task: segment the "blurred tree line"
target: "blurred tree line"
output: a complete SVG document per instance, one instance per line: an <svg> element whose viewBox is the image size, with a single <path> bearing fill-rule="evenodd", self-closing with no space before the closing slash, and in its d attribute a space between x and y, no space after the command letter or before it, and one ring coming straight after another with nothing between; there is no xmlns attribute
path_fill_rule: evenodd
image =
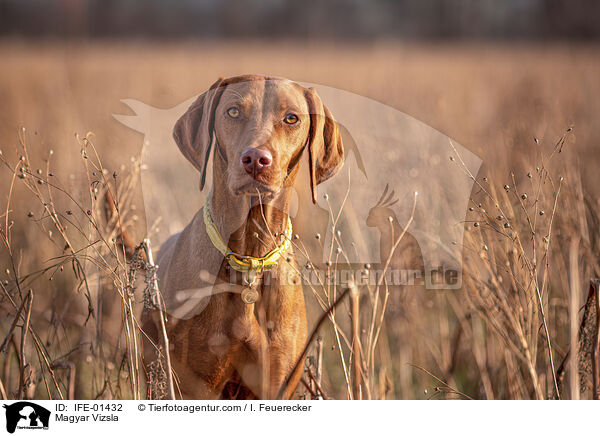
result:
<svg viewBox="0 0 600 436"><path fill-rule="evenodd" d="M600 35L600 1L593 0L320 0L79 0L0 0L0 35L23 37L109 38L113 37L174 38L230 38L251 37L255 38L358 39L387 38L422 39L529 39L533 40L554 39L597 39Z"/></svg>

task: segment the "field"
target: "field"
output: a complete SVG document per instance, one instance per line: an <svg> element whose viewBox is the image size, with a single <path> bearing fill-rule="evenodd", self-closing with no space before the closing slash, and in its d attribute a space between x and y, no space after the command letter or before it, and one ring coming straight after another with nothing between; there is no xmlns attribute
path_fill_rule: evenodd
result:
<svg viewBox="0 0 600 436"><path fill-rule="evenodd" d="M2 248L1 252L0 339L2 343L2 396L21 397L129 398L146 395L138 359L135 315L125 309L141 296L127 290L129 266L111 241L119 225L127 226L133 241L142 242L146 225L136 160L142 145L142 136L112 119L111 113L129 113L120 100L130 98L161 108L171 108L208 88L218 77L249 73L267 74L344 89L383 102L437 129L483 158L466 223L463 289L456 291L422 291L391 300L387 312L381 314L380 292L360 288L360 322L382 333L374 342L372 329L358 333L366 350L361 383L346 366L356 361L353 344L341 341L331 322L323 324L322 388L327 397L343 399L357 396L358 388L365 397L407 399L442 398L592 398L591 353L595 309L584 310L590 279L600 276L600 190L598 185L600 133L600 48L592 45L410 45L388 42L358 44L282 42L204 42L142 43L113 41L100 43L40 43L0 40L0 147L4 164L0 173ZM112 173L117 171L123 222L102 223L102 202L94 199L94 179L113 181ZM577 358L564 363L578 365L580 378L567 371L563 381L559 369L584 319ZM342 336L352 339L347 302L337 313ZM306 289L313 325L323 309ZM92 254L82 249L95 240L102 240ZM100 273L87 280L90 262ZM52 196L47 183L61 187Z"/></svg>

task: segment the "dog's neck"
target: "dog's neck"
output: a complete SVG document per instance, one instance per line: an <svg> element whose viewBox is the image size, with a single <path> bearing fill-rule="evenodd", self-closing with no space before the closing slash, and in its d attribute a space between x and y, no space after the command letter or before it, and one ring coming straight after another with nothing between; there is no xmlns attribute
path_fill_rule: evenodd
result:
<svg viewBox="0 0 600 436"><path fill-rule="evenodd" d="M219 184L213 183L213 191L209 192L212 218L219 232L231 251L238 254L256 257L262 257L282 243L279 234L285 231L288 222L290 197L290 188L284 188L267 199L256 196L235 196L224 183Z"/></svg>

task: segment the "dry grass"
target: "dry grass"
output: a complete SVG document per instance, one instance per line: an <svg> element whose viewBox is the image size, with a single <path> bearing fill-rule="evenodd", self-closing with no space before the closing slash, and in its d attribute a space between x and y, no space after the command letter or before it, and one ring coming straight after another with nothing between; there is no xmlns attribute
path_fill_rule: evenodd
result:
<svg viewBox="0 0 600 436"><path fill-rule="evenodd" d="M555 376L569 349L572 328L582 320L568 308L584 306L588 279L600 275L597 174L600 127L594 120L600 104L600 60L597 47L426 47L384 43L370 46L243 43L180 44L149 46L134 44L36 46L6 41L0 44L0 92L5 110L0 118L0 146L5 165L0 174L3 195L0 316L3 370L1 391L8 397L134 398L147 395L140 363L138 317L143 305L144 286L136 285L117 235L122 227L128 227L135 241L142 242L145 230L135 157L141 146L141 137L110 118L111 113L123 113L122 98L135 98L159 107L172 107L204 89L218 77L250 72L267 73L346 89L388 103L438 129L481 156L484 162L472 194L472 211L467 215L462 290L390 294L383 283L373 288L363 287L329 314L321 330L322 342L315 342L305 378L306 395L335 398L573 398L573 377L563 382ZM306 288L312 322L339 297L340 289L325 284ZM120 209L111 222L104 217L102 191L112 189ZM580 364L582 398L590 397L590 369ZM157 360L154 392L165 393L162 360ZM583 283L575 302L570 288Z"/></svg>

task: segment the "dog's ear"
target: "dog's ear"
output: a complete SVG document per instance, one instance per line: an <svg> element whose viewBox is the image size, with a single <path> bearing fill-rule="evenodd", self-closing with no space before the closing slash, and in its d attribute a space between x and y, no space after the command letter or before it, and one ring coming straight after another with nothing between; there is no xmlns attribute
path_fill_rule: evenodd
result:
<svg viewBox="0 0 600 436"><path fill-rule="evenodd" d="M310 184L313 203L316 203L316 186L325 181L336 174L343 164L344 156L344 151L341 137L337 123L329 110L322 102L320 98L314 89L310 87L305 93L309 109L310 119L310 124L308 142L309 165L310 177Z"/></svg>
<svg viewBox="0 0 600 436"><path fill-rule="evenodd" d="M173 136L177 145L182 153L201 173L200 189L204 189L206 174L206 168L209 160L213 139L214 129L215 111L224 89L225 80L221 77L211 86L209 90L202 94L198 98L179 119L176 123L173 130Z"/></svg>

